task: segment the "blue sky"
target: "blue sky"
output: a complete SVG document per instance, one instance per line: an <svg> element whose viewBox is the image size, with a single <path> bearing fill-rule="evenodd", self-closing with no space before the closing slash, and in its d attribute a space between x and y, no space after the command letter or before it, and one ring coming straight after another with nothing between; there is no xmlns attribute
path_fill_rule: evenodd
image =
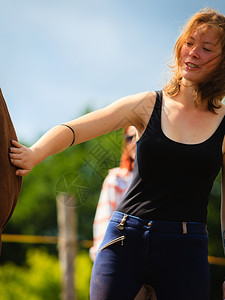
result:
<svg viewBox="0 0 225 300"><path fill-rule="evenodd" d="M221 13L225 14L225 0L206 1L202 0L176 1L158 0L66 0L0 0L0 39L1 43L0 52L0 85L20 140L29 144L33 142L44 132L53 126L70 120L81 115L87 107L97 109L105 106L121 97L143 91L160 89L166 80L168 70L167 65L171 58L174 43L184 22L193 14L199 10L208 6L218 9Z"/></svg>

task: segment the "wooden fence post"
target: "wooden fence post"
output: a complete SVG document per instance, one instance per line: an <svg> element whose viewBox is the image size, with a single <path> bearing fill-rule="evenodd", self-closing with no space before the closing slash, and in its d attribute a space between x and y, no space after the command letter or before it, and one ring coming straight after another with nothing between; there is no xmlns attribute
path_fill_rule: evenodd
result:
<svg viewBox="0 0 225 300"><path fill-rule="evenodd" d="M77 237L76 226L75 201L74 197L70 195L61 193L57 195L57 207L58 229L58 247L60 264L62 275L62 300L76 300L76 295L74 279L74 272L75 268L74 263L76 252L76 245Z"/></svg>

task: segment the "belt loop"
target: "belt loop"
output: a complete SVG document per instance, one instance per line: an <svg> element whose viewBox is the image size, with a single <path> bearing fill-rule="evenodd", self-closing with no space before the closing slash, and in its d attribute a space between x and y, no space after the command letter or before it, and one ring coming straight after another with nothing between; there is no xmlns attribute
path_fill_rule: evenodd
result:
<svg viewBox="0 0 225 300"><path fill-rule="evenodd" d="M124 215L119 225L117 225L117 227L119 230L123 230L124 229L124 225L128 217L128 215L124 214Z"/></svg>
<svg viewBox="0 0 225 300"><path fill-rule="evenodd" d="M182 224L183 234L187 234L187 222L182 222Z"/></svg>

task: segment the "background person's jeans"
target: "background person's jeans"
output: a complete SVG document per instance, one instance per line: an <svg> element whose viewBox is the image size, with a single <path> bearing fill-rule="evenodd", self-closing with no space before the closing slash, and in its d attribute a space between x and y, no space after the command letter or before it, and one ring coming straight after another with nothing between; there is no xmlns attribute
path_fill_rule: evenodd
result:
<svg viewBox="0 0 225 300"><path fill-rule="evenodd" d="M209 300L209 285L208 240L205 224L189 222L183 226L182 222L176 222L154 221L142 220L136 217L128 216L124 222L124 226L121 230L117 228L125 214L115 211L110 222L93 267L91 283L90 296L90 300L133 300L144 283L148 284L153 286L158 300Z"/></svg>

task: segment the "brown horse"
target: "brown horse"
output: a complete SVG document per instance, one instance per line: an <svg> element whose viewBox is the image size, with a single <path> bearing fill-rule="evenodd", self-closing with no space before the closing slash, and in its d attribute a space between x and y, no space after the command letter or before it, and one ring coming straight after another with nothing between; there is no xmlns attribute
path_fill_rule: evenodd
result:
<svg viewBox="0 0 225 300"><path fill-rule="evenodd" d="M0 139L1 143L0 152L0 254L1 252L1 236L3 229L11 217L16 205L19 195L21 187L22 182L21 177L15 176L16 168L10 163L9 158L9 149L11 145L10 141L13 139L17 139L14 127L2 93L0 89Z"/></svg>

